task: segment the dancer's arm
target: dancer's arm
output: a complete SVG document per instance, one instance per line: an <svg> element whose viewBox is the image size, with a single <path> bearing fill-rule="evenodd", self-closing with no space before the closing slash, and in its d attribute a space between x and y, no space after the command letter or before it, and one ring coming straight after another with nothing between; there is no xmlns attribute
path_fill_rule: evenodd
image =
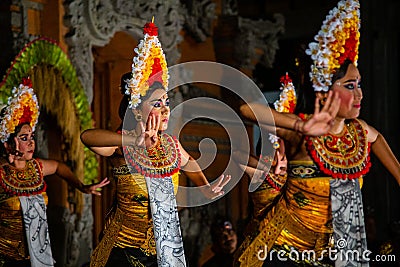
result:
<svg viewBox="0 0 400 267"><path fill-rule="evenodd" d="M107 130L101 129L89 129L82 132L81 136L81 140L85 146L86 146L91 150L96 153L102 156L111 156L115 151L118 147L122 146L122 135L118 133Z"/></svg>
<svg viewBox="0 0 400 267"><path fill-rule="evenodd" d="M42 169L44 177L45 176L53 174L56 174L75 188L84 193L98 195L102 195L97 189L109 184L109 180L106 178L101 181L101 182L88 185L84 185L73 173L69 167L65 164L61 162L55 160L43 159L38 159L42 164L43 169Z"/></svg>
<svg viewBox="0 0 400 267"><path fill-rule="evenodd" d="M372 143L371 150L385 167L394 177L400 186L400 166L399 162L393 153L390 147L383 136L379 132L376 139L376 140Z"/></svg>
<svg viewBox="0 0 400 267"><path fill-rule="evenodd" d="M123 134L107 130L101 129L89 129L82 132L81 137L82 142L94 152L102 156L110 156L114 153L117 148L122 146L133 145L145 147L149 147L153 145L157 142L157 127L159 127L160 121L160 117L150 115L146 123L146 128L143 122L139 122L141 133L140 135L137 135L134 130L130 131L123 131Z"/></svg>
<svg viewBox="0 0 400 267"><path fill-rule="evenodd" d="M314 112L311 118L306 121L302 121L297 115L286 113L280 113L264 105L257 103L253 103L245 104L240 107L240 111L242 115L252 121L257 122L260 124L275 125L278 127L289 129L307 135L319 136L326 133L331 129L333 120L338 112L340 105L340 100L337 94L332 93L332 91L329 91L327 100L324 106L320 109L319 99L316 99ZM272 116L268 116L267 109L271 111Z"/></svg>
<svg viewBox="0 0 400 267"><path fill-rule="evenodd" d="M204 195L209 198L215 198L220 196L224 194L223 187L230 181L231 177L230 175L222 175L215 180L212 184L210 184L202 171L196 160L192 158L182 146L178 141L179 148L181 155L181 163L182 169L186 175L195 185L200 187Z"/></svg>

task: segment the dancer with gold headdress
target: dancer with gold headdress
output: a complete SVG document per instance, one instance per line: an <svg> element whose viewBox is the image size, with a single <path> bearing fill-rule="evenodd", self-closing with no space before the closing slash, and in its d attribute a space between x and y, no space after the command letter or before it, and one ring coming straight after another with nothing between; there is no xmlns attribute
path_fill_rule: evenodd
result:
<svg viewBox="0 0 400 267"><path fill-rule="evenodd" d="M235 159L239 165L251 178L252 187L256 188L256 190L250 194L253 206L253 212L252 216L254 221L253 223L257 223L271 207L275 199L279 197L286 182L287 176L287 160L285 150L285 145L282 139L275 135L269 132L268 135L272 146L275 150L273 157L261 155L258 157L254 155L249 156L240 151L236 151L234 154ZM274 102L274 107L276 111L286 113L293 113L297 104L296 92L292 81L287 73L279 79L281 83L279 99ZM270 131L272 130L270 126L264 130ZM248 231L252 231L250 228Z"/></svg>
<svg viewBox="0 0 400 267"><path fill-rule="evenodd" d="M358 0L342 0L327 16L322 28L306 52L313 61L310 74L316 97L314 115L291 115L273 112L278 134L288 144L287 151L289 164L286 188L278 202L265 217L258 228L258 234L238 256L238 264L244 266L312 266L369 266L361 193L362 178L369 171L371 150L400 184L400 165L384 138L378 131L361 119L356 119L359 115L362 97L361 76L357 68L358 50L360 34L359 5ZM255 104L249 104L241 107L244 116L260 123L272 123L260 116L266 107Z"/></svg>
<svg viewBox="0 0 400 267"><path fill-rule="evenodd" d="M46 184L44 180L44 176L56 174L84 193L101 194L96 190L110 183L106 178L101 183L90 185L84 185L64 163L53 160L33 158L35 148L34 133L39 115L39 108L37 99L34 93L30 79L26 78L19 86L13 89L12 95L9 99L7 106L1 110L0 139L3 145L2 150L4 156L1 160L0 173L0 266L54 266L51 250L50 241L47 224L46 209L47 198L46 193Z"/></svg>
<svg viewBox="0 0 400 267"><path fill-rule="evenodd" d="M175 196L177 189L180 169L184 170L186 174L203 192L209 198L218 197L225 193L221 189L231 180L229 175L219 177L211 186L196 162L183 148L179 141L174 137L162 132L167 129L170 116L169 99L167 94L168 86L168 72L166 60L157 36L159 31L152 21L144 26L144 38L135 50L137 56L133 58L132 73L122 78L121 87L127 91L123 101L129 102L129 109L120 108L125 118L121 133L98 129L87 130L80 135L84 144L100 155L110 157L116 183L116 202L110 217L107 221L103 236L91 258L91 266L158 266L186 266Z"/></svg>

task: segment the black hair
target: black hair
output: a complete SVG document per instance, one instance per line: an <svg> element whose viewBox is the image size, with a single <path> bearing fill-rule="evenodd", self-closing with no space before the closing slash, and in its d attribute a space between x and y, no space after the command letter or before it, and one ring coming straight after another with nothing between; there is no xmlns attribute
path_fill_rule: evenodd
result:
<svg viewBox="0 0 400 267"><path fill-rule="evenodd" d="M120 93L124 95L127 89L128 89L127 86L129 81L132 77L132 73L130 72L128 72L126 73L121 76L120 85Z"/></svg>
<svg viewBox="0 0 400 267"><path fill-rule="evenodd" d="M296 114L303 113L308 114L312 114L314 111L314 106L316 97L312 82L310 81L309 74L309 67L312 63L310 57L305 57L302 62L306 67L308 64L308 68L302 67L299 68L299 83L297 86L298 90L296 90L297 96L297 103L295 111ZM334 73L331 79L331 83L332 85L339 79L344 77L348 69L349 65L354 63L350 59L346 59Z"/></svg>
<svg viewBox="0 0 400 267"><path fill-rule="evenodd" d="M333 75L331 81L332 85L338 80L344 77L345 76L350 64L354 64L353 63L350 59L346 59L340 66L337 70Z"/></svg>
<svg viewBox="0 0 400 267"><path fill-rule="evenodd" d="M293 74L293 82L296 88L297 102L296 107L294 113L297 114L301 113L310 114L314 113L315 93L309 75L310 67L313 63L311 57L305 53L308 46L304 40L297 47L295 56L296 60L296 70Z"/></svg>

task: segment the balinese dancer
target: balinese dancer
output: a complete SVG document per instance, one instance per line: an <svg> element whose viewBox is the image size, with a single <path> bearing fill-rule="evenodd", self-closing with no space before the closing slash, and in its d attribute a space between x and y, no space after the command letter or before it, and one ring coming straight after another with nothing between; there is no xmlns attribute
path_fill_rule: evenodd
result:
<svg viewBox="0 0 400 267"><path fill-rule="evenodd" d="M278 134L287 143L286 150L289 161L286 188L278 202L265 217L258 228L258 234L241 254L237 263L243 266L337 266L369 266L369 254L367 248L361 192L362 179L370 167L371 150L400 184L400 165L384 138L378 131L362 120L358 118L362 101L361 76L357 68L360 20L359 16L360 6L358 0L342 0L327 16L319 33L306 51L313 61L310 76L316 97L314 114L308 115L285 114L273 112ZM255 103L241 107L244 116L262 123L271 123L259 116L266 108Z"/></svg>
<svg viewBox="0 0 400 267"><path fill-rule="evenodd" d="M175 196L177 189L180 169L198 186L202 186L204 194L211 199L223 195L222 187L231 180L229 175L219 177L214 184L210 185L196 162L183 148L179 141L174 137L163 132L167 129L170 114L169 99L167 94L168 84L168 70L166 60L158 38L158 29L152 21L144 26L144 38L135 50L137 56L133 59L132 74L122 77L121 86L126 95L120 104L128 103L129 109L120 108L120 116L125 117L122 132L115 132L99 129L93 129L87 130L80 135L83 143L99 155L108 156L113 167L114 178L116 183L116 201L105 227L102 239L94 251L91 260L91 266L186 266L185 258ZM129 126L130 122L135 125Z"/></svg>
<svg viewBox="0 0 400 267"><path fill-rule="evenodd" d="M256 190L250 194L253 207L253 212L252 216L255 224L259 221L271 207L275 200L280 196L287 179L287 158L285 152L285 145L283 140L274 134L268 133L269 140L275 150L273 157L260 155L259 156L251 155L249 156L240 151L236 151L234 155L236 160L241 168L250 176L252 185ZM281 83L279 99L274 102L274 107L276 111L286 113L293 113L295 109L297 100L296 93L292 80L287 73L279 79ZM270 131L272 127L268 126L265 130ZM242 249L245 245L241 245ZM252 231L250 228L248 231Z"/></svg>
<svg viewBox="0 0 400 267"><path fill-rule="evenodd" d="M2 151L4 156L1 160L0 175L0 266L54 266L47 223L46 210L47 198L44 177L55 173L74 187L85 193L100 195L97 189L110 183L106 178L98 184L84 185L64 163L47 159L33 158L35 148L34 133L39 115L39 108L37 99L32 88L31 80L27 78L17 87L13 89L13 96L9 98L7 106L1 110L0 139L2 143Z"/></svg>

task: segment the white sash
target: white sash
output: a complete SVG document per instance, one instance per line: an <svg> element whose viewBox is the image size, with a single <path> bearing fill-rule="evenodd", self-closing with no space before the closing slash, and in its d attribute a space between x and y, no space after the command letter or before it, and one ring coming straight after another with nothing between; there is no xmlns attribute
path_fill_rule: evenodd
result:
<svg viewBox="0 0 400 267"><path fill-rule="evenodd" d="M36 195L28 196L19 196L23 215L26 236L27 238L27 245L29 250L31 265L33 267L54 266L54 261L52 255L49 236L46 212L46 205L43 196L40 194Z"/></svg>
<svg viewBox="0 0 400 267"><path fill-rule="evenodd" d="M331 200L333 223L335 246L338 252L335 262L335 267L368 267L369 263L366 257L368 255L366 235L364 220L362 197L359 181L359 179L346 180L340 179L332 179L330 183Z"/></svg>
<svg viewBox="0 0 400 267"><path fill-rule="evenodd" d="M173 182L171 177L157 178L153 178L145 177L149 198L152 216L154 234L156 246L158 267L159 266L185 267L186 265L182 238L178 214Z"/></svg>

